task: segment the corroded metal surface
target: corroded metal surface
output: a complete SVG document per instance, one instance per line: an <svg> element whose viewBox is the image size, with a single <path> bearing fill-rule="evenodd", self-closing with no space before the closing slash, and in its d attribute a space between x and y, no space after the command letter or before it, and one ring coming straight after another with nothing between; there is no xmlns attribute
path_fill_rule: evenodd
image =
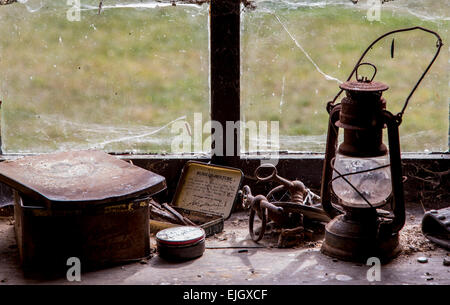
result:
<svg viewBox="0 0 450 305"><path fill-rule="evenodd" d="M279 238L278 247L284 247L286 238L290 235L298 235L302 236L305 231L313 233L309 228L305 228L304 219L307 219L306 224L310 225L310 222L321 223L327 223L330 219L317 201L321 198L312 192L299 180L291 181L278 175L276 167L271 164L261 164L255 171L254 175L258 181L273 181L281 184L274 188L265 196L261 195L253 196L249 186L245 185L242 191L242 206L246 209L250 209L249 220L249 231L251 238L258 243L264 236L269 220L282 228ZM256 214L261 221L261 227L255 235L254 224ZM275 194L280 193L285 193L280 197ZM265 169L266 173L262 173Z"/></svg>
<svg viewBox="0 0 450 305"><path fill-rule="evenodd" d="M346 90L374 92L375 91L383 91L388 90L389 86L381 82L374 81L370 82L356 81L348 81L338 86L342 89Z"/></svg>
<svg viewBox="0 0 450 305"><path fill-rule="evenodd" d="M73 202L94 203L107 203L135 197L143 193L155 193L165 188L165 178L161 176L131 164L101 151L75 151L27 157L13 161L7 161L0 163L0 181L14 188L23 194L32 198L43 200L53 203Z"/></svg>
<svg viewBox="0 0 450 305"><path fill-rule="evenodd" d="M45 275L66 274L68 258L75 257L80 259L82 270L89 270L101 268L114 264L140 260L150 255L149 227L148 222L149 217L148 198L140 199L130 199L117 203L98 205L92 205L87 208L77 209L81 204L72 204L70 209L57 208L52 209L38 208L36 202L26 202L18 193L14 192L15 205L14 212L14 222L17 244L24 273L35 272Z"/></svg>

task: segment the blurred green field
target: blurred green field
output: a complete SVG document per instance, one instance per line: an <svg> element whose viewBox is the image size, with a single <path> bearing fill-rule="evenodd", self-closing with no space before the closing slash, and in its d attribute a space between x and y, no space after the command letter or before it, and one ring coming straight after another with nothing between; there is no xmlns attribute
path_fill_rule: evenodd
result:
<svg viewBox="0 0 450 305"><path fill-rule="evenodd" d="M4 152L43 152L94 147L117 152L170 152L171 139L175 136L169 123L179 118L193 126L193 113L202 113L204 122L209 118L209 100L208 7L172 6L146 9L126 8L105 9L99 16L96 9L83 9L81 22L69 22L66 17L67 6L46 0L44 7L32 13L22 3L0 7L0 98L2 102L2 148ZM421 25L438 31L447 44L449 22L444 20L426 21L403 12L383 10L380 22L368 22L365 10L344 6L304 7L274 7L262 4L262 8L242 14L242 99L242 120L260 120L280 121L281 150L323 151L327 121L326 104L338 91L338 83L324 78L296 45L275 16L281 21L323 72L344 81L363 49L381 33L397 28ZM444 47L438 60L412 100L401 128L403 151L444 151L448 149L448 47ZM405 97L434 52L434 38L418 33L396 36L396 57L389 59L390 39L373 51L368 59L379 67L378 80L388 83L391 88L385 95L392 111L399 111Z"/></svg>
<svg viewBox="0 0 450 305"><path fill-rule="evenodd" d="M57 5L31 13L21 4L0 7L0 24L2 31L0 64L3 105L2 123L3 149L7 152L37 152L96 146L111 151L153 151L169 150L167 130L150 137L127 141L114 140L152 132L161 126L177 118L195 112L202 112L205 117L209 114L207 9L184 8L134 9L105 9L100 16L95 9L81 11L81 22L70 22L65 18L69 6ZM114 141L110 144L101 144L108 141Z"/></svg>
<svg viewBox="0 0 450 305"><path fill-rule="evenodd" d="M425 21L399 10L382 9L379 21L369 22L366 17L367 11L356 7L327 6L323 8L298 7L294 9L290 7L248 14L244 21L243 47L245 51L242 59L243 71L242 96L247 120L269 120L280 121L281 148L304 151L310 150L323 151L327 123L326 102L332 99L338 91L338 82L326 79L315 67L292 38L292 36L323 72L345 82L361 53L375 38L392 29L420 26L426 27L439 32L446 45L448 38L449 22L440 20ZM447 151L449 98L449 66L448 47L444 46L438 59L411 100L401 125L402 147L404 151ZM386 83L391 87L384 94L390 110L395 113L399 111L405 99L436 51L436 37L419 31L395 35L395 58L390 58L391 38L386 39L375 46L364 59L379 68L375 79ZM435 1L434 5L441 3L438 13L448 17L449 7L443 1ZM370 69L361 69L367 75L373 74Z"/></svg>

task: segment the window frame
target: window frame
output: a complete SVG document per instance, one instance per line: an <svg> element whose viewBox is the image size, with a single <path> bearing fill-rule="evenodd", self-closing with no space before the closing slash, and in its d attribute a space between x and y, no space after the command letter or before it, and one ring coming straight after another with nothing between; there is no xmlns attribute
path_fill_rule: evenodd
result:
<svg viewBox="0 0 450 305"><path fill-rule="evenodd" d="M241 3L245 0L210 0L205 2L209 2L210 8L210 89L211 119L225 126L227 121L240 122L240 29ZM225 139L230 136L224 128L222 138L215 138L212 130L212 154L142 154L138 155L128 154L113 154L126 161L131 161L137 165L165 176L168 183L169 194L173 192L178 181L179 173L186 162L191 159L241 168L245 174L244 184L248 184L263 192L265 187L257 186L252 176L254 171L264 158L257 156L241 155L239 146L240 138L239 130L233 129L234 154L230 156L218 156L214 154L214 148L215 142L222 141L223 152L227 151L227 143ZM404 174L413 176L413 183L405 183L405 189L407 200L417 202L424 200L435 202L443 199L450 203L449 192L450 182L445 182L443 177L450 167L450 155L449 151L440 153L410 153L402 154L402 161L404 165ZM313 190L320 189L324 153L279 153L279 173L287 177L300 179ZM0 150L0 161L14 159L31 154L3 154ZM418 173L416 168L422 168L436 174L436 183L429 179L430 173ZM423 192L432 189L435 195L423 198ZM449 131L449 146L450 144L450 129Z"/></svg>

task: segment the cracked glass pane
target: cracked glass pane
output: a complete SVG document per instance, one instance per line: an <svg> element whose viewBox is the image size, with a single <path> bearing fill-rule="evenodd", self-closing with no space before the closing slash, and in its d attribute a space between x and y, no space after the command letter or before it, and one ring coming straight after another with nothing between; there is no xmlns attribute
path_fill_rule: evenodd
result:
<svg viewBox="0 0 450 305"><path fill-rule="evenodd" d="M422 26L438 32L444 41L444 45L438 58L410 101L400 129L402 152L442 152L448 150L449 110L449 58L448 37L450 9L446 0L408 1L404 0L384 1L359 1L342 0L338 1L290 0L264 1L254 1L254 8L245 8L242 15L241 57L242 73L241 81L242 121L279 121L280 142L279 150L293 152L323 152L325 148L328 115L325 109L326 105L339 91L339 84L347 79L358 59L371 42L384 33L395 29L416 26ZM400 111L407 96L432 58L436 50L436 37L421 31L415 31L393 35L377 44L364 59L378 67L376 79L389 85L390 89L382 94L387 101L388 109L394 113ZM259 143L258 150L277 149L276 145L272 146ZM394 57L391 58L392 36L395 40ZM361 68L362 74L370 76L373 71Z"/></svg>
<svg viewBox="0 0 450 305"><path fill-rule="evenodd" d="M205 119L209 117L209 96L208 5L191 5L164 3L153 1L104 1L99 11L99 1L73 0L65 1L21 0L15 3L0 6L0 27L2 31L0 43L0 98L2 102L2 150L7 153L37 153L75 149L96 148L111 152L131 152L135 153L170 152L173 138L181 133L173 129L174 122L184 122L187 130L193 123L195 112Z"/></svg>

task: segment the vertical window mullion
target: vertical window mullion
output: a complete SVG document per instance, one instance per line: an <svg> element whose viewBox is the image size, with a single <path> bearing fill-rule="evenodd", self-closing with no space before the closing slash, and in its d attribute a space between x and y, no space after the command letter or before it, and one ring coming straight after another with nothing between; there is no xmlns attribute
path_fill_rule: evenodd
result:
<svg viewBox="0 0 450 305"><path fill-rule="evenodd" d="M226 124L229 122L234 124L240 121L240 0L211 0L210 13L210 49L211 55L210 73L211 85L211 120L216 121L222 126L223 131L223 135L215 135L213 129L211 130L212 136L212 154L214 163L232 166L237 164L239 159L240 149L239 144L240 140L239 127L227 131ZM233 155L227 155L227 151L232 149L228 146L233 144ZM222 143L222 150L217 149L219 143Z"/></svg>

